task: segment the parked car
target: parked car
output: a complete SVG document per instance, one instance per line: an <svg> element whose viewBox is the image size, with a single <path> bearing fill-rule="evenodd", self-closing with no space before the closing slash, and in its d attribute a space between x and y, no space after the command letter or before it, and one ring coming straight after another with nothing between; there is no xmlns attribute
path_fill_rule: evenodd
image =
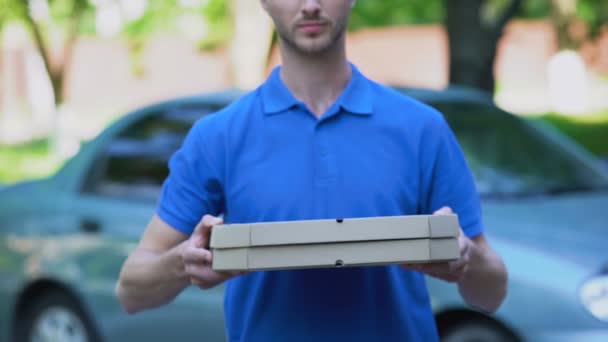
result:
<svg viewBox="0 0 608 342"><path fill-rule="evenodd" d="M122 262L134 247L153 213L161 184L167 175L167 162L195 120L218 110L242 95L238 90L181 98L145 107L124 116L91 141L57 173L47 179L20 183L0 190L0 341L201 341L224 341L223 286L204 291L195 287L187 289L172 303L164 307L130 316L123 311L114 295L114 288ZM446 117L463 148L481 194L488 239L505 260L510 274L508 298L496 314L486 315L466 307L454 285L428 278L427 282L443 341L608 341L608 174L600 162L575 143L549 127L523 120L496 107L487 95L467 88L454 88L442 91L395 88L439 109Z"/></svg>

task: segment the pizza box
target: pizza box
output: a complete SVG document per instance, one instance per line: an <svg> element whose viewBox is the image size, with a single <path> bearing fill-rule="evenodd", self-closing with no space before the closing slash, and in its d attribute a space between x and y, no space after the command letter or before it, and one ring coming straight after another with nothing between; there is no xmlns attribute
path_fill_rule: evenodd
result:
<svg viewBox="0 0 608 342"><path fill-rule="evenodd" d="M212 269L219 271L241 271L356 266L382 265L402 263L450 261L459 258L458 238L459 230L457 215L409 215L398 216L340 219L310 220L217 225L212 228L210 245L213 255Z"/></svg>

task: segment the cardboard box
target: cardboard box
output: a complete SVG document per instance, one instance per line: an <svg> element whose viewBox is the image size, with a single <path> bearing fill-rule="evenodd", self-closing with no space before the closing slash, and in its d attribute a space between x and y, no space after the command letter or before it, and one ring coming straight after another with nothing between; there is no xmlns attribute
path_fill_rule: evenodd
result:
<svg viewBox="0 0 608 342"><path fill-rule="evenodd" d="M324 220L312 220L223 225L213 226L210 245L213 255L213 269L219 271L291 269L321 267L334 267L376 265L382 265L400 263L448 261L459 258L458 236L459 230L457 215L436 216L426 215L399 216Z"/></svg>

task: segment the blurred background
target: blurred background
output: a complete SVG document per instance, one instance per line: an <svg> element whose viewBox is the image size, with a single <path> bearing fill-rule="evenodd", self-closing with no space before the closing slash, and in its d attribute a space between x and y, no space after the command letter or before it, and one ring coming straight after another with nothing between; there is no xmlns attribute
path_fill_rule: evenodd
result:
<svg viewBox="0 0 608 342"><path fill-rule="evenodd" d="M259 7L258 1L228 0L0 0L0 183L12 183L20 180L44 176L56 170L66 158L76 153L81 143L94 137L111 121L138 106L179 96L231 88L251 89L264 80L270 68L280 63L271 22ZM492 92L499 106L532 120L546 120L577 140L601 157L608 157L608 2L604 0L471 0L385 1L359 0L355 8L349 26L348 57L370 77L387 84L440 89L451 83L466 84Z"/></svg>
<svg viewBox="0 0 608 342"><path fill-rule="evenodd" d="M137 242L151 215L167 170L167 162L194 121L225 106L245 91L257 87L280 61L274 27L257 0L0 0L0 341L167 341L224 341L222 287L207 291L188 289L169 306L128 317L115 298L114 287L122 263ZM468 308L454 286L428 277L427 282L442 341L608 341L608 59L608 0L358 0L353 10L347 38L347 56L367 76L436 107L444 114L463 148L480 191L489 240L505 260L510 273L509 296L495 316Z"/></svg>

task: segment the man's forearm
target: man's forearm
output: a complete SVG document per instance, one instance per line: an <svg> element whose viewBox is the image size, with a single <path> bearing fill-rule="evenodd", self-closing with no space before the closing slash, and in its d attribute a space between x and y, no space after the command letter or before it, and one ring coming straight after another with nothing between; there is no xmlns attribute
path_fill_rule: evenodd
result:
<svg viewBox="0 0 608 342"><path fill-rule="evenodd" d="M507 271L504 264L498 255L489 248L474 243L470 248L470 260L464 273L458 283L458 287L462 296L469 305L482 311L491 313L496 311L506 296L507 290Z"/></svg>
<svg viewBox="0 0 608 342"><path fill-rule="evenodd" d="M151 308L158 307L171 301L191 283L184 270L183 262L178 251L179 245L163 253L157 253L140 249L135 251L125 263L116 289L116 293L126 311L132 313Z"/></svg>

